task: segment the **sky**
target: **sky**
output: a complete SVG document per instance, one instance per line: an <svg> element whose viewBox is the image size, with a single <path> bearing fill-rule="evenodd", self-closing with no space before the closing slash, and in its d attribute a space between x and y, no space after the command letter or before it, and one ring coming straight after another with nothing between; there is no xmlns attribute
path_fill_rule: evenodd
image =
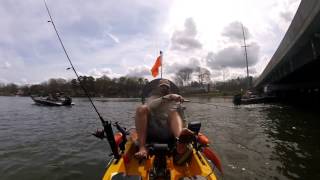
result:
<svg viewBox="0 0 320 180"><path fill-rule="evenodd" d="M187 67L195 68L199 66L208 69L211 73L211 80L217 81L246 76L246 67L243 45L242 25L243 25L248 47L249 72L251 76L259 76L273 55L289 26L300 3L300 0L270 0L266 1L256 0L177 0L173 1L165 0L132 0L128 1L120 0L46 0L59 33L73 63L79 74L97 77L104 75L111 77L130 76L141 76L152 80L150 70L158 55L160 50L163 51L163 78L173 79L176 72L180 69ZM75 77L72 71L66 71L69 65L52 26L42 0L0 0L0 83L33 84L43 82L51 78L63 78L70 79Z"/></svg>

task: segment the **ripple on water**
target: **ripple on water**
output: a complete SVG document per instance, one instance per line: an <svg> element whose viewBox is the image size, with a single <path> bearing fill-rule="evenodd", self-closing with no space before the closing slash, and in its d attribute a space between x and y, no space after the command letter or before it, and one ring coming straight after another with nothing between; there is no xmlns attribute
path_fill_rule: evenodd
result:
<svg viewBox="0 0 320 180"><path fill-rule="evenodd" d="M320 144L318 138L320 134L319 113L305 112L288 106L272 105L253 105L234 107L230 98L190 98L193 103L186 103L187 110L186 114L188 121L202 121L202 131L210 138L213 148L221 158L225 173L225 179L319 179ZM31 98L0 97L0 102L7 102L0 104L0 168L1 179L42 179L101 179L109 157L110 149L105 141L101 141L91 136L90 133L101 127L99 119L86 99L74 99L76 105L71 107L47 107L33 105ZM118 121L128 127L134 125L135 109L140 102L136 99L110 99L106 98L96 102L97 107L106 120Z"/></svg>

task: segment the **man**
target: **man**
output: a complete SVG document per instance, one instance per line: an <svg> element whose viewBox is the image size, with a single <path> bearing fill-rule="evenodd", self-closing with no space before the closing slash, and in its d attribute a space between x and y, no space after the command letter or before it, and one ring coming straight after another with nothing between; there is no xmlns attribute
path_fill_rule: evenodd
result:
<svg viewBox="0 0 320 180"><path fill-rule="evenodd" d="M193 133L190 130L183 128L183 122L177 110L177 102L180 102L184 100L180 95L174 94L170 94L170 82L165 79L161 79L158 86L159 90L159 96L151 96L148 101L146 105L142 105L137 108L135 121L139 144L139 151L134 155L138 158L147 158L147 150L145 146L147 139L151 139L163 143L168 140L173 136L178 139L182 135L189 135ZM185 145L178 143L177 146L177 153L184 153L185 149Z"/></svg>

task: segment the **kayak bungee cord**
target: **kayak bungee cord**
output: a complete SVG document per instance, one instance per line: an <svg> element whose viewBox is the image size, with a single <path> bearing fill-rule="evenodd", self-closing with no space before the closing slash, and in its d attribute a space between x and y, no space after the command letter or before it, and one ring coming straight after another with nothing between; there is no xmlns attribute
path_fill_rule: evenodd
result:
<svg viewBox="0 0 320 180"><path fill-rule="evenodd" d="M117 146L116 145L112 128L112 124L111 121L105 121L99 112L92 100L88 92L81 82L81 80L70 58L62 41L55 25L52 17L46 2L46 0L44 0L44 3L48 14L50 18L50 21L49 21L52 25L58 38L60 43L67 58L70 64L72 69L76 76L80 86L83 90L85 94L89 100L94 109L98 116L101 122L108 141L110 145L113 155L115 159L119 159L120 157ZM105 137L104 133L102 132L97 131L94 135L99 138L102 139ZM117 128L120 128L120 126L116 123Z"/></svg>

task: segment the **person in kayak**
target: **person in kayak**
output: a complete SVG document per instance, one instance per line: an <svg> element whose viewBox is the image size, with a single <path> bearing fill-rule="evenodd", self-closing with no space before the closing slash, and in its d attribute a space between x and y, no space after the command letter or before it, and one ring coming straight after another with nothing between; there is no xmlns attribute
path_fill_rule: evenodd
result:
<svg viewBox="0 0 320 180"><path fill-rule="evenodd" d="M138 136L139 147L139 151L134 155L138 158L146 158L148 153L145 146L147 140L159 142L164 143L168 141L174 137L178 139L182 136L184 137L193 135L193 132L188 129L183 128L183 121L177 109L177 102L181 102L184 101L183 97L177 94L170 94L170 81L165 79L161 79L158 86L159 94L155 96L151 96L146 104L139 106L136 111L135 123ZM182 143L177 143L177 153L180 154L185 153L186 145Z"/></svg>

